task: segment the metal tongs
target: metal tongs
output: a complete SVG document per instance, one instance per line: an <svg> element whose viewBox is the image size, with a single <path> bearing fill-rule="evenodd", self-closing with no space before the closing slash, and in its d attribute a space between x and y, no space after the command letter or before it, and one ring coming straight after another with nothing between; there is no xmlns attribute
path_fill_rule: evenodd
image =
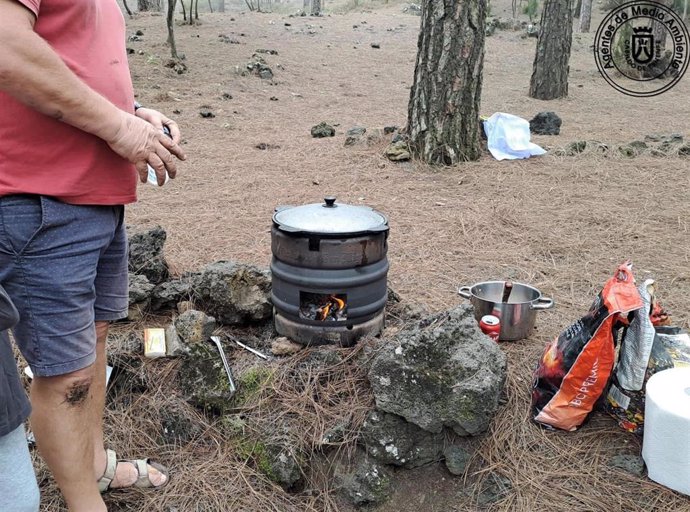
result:
<svg viewBox="0 0 690 512"><path fill-rule="evenodd" d="M223 364L228 377L229 385L231 393L235 393L237 390L232 374L231 369L227 360L223 349L221 343L219 336L211 336L210 338L215 344L219 352Z"/></svg>

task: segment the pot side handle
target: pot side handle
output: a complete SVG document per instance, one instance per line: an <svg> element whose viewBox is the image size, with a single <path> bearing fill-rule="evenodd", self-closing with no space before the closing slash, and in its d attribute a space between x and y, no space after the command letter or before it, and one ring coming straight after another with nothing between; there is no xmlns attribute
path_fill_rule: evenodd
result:
<svg viewBox="0 0 690 512"><path fill-rule="evenodd" d="M458 294L463 297L467 299L471 299L471 287L467 286L463 286L458 289Z"/></svg>
<svg viewBox="0 0 690 512"><path fill-rule="evenodd" d="M544 297L539 297L535 302L530 304L530 310L546 310L551 309L555 306L555 302L552 298Z"/></svg>

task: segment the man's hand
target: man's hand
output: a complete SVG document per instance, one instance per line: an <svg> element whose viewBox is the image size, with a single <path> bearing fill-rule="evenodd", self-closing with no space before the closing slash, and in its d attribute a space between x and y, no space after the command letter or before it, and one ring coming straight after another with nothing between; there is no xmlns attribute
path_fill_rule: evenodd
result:
<svg viewBox="0 0 690 512"><path fill-rule="evenodd" d="M166 171L171 179L175 178L177 169L175 160L173 156L185 161L186 157L179 146L180 134L176 124L161 114L150 109L145 114L147 120L142 116L137 116L121 111L118 121L118 128L114 135L106 141L112 150L135 165L142 183L147 182L148 172L147 165L151 165L156 173L159 187L165 183ZM168 138L162 131L163 123L169 126L173 139ZM142 110L148 109L139 109L138 113Z"/></svg>
<svg viewBox="0 0 690 512"><path fill-rule="evenodd" d="M160 131L163 131L163 126L167 126L171 133L172 139L176 144L180 144L181 136L177 123L156 110L141 107L136 110L135 115L140 118L143 119L151 124Z"/></svg>

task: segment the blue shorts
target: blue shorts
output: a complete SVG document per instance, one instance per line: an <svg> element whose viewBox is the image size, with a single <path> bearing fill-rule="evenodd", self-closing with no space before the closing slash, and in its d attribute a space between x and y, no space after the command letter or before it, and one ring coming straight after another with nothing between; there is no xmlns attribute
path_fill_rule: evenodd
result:
<svg viewBox="0 0 690 512"><path fill-rule="evenodd" d="M26 195L0 196L0 280L20 313L20 320L13 330L18 347L35 375L47 377L66 374L87 367L95 361L96 334L94 321L113 321L127 317L128 306L128 250L124 219L124 206L87 206L66 204L46 196Z"/></svg>

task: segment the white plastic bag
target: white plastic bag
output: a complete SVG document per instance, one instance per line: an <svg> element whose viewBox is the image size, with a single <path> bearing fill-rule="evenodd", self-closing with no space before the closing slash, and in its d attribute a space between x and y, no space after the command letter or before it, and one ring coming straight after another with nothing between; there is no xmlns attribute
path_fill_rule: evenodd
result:
<svg viewBox="0 0 690 512"><path fill-rule="evenodd" d="M488 141L488 148L492 155L498 160L503 160L522 159L545 154L547 152L539 146L530 142L530 129L528 121L512 114L502 113L499 112L494 114L484 122L484 128Z"/></svg>

